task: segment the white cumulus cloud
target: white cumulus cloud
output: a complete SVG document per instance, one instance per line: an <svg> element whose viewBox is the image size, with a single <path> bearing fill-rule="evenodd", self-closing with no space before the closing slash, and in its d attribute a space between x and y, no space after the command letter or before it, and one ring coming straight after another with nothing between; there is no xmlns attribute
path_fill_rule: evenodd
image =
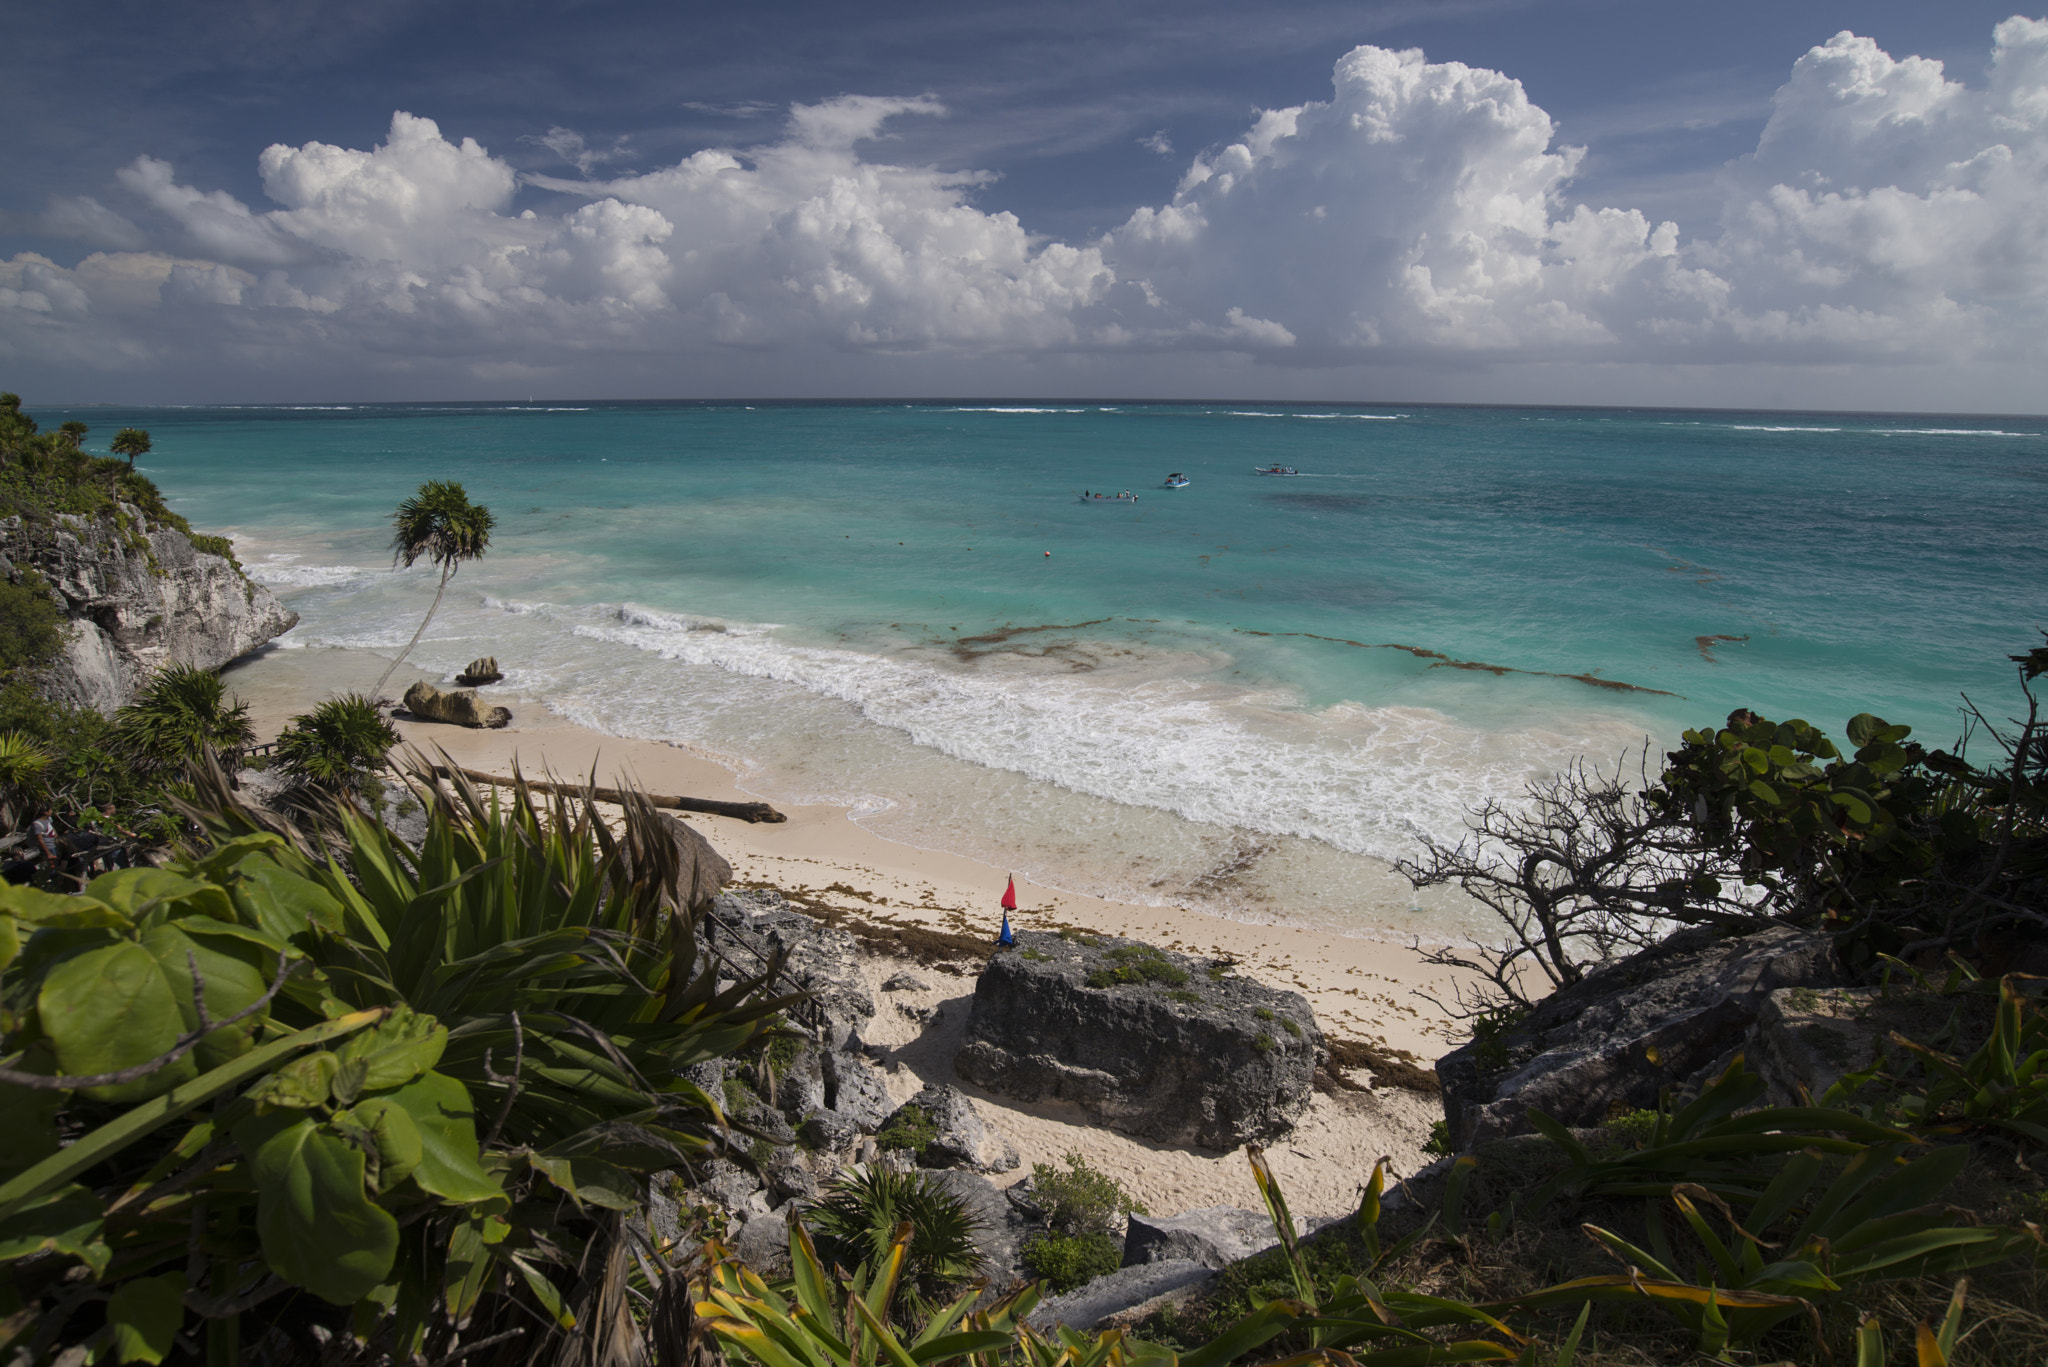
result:
<svg viewBox="0 0 2048 1367"><path fill-rule="evenodd" d="M401 111L377 147L272 146L258 159L267 206L182 181L170 163L143 156L116 174L117 196L52 199L41 230L101 248L71 265L28 253L0 265L0 355L123 370L201 355L257 371L370 375L415 366L480 377L669 377L676 358L823 353L981 358L998 375L1006 357L1087 357L1088 373L1177 352L1230 354L1289 368L1613 365L1824 367L1873 362L1943 374L1987 357L2038 369L2048 287L2048 23L2015 17L1994 29L1988 77L1976 85L1843 32L1794 62L1755 151L1724 168L1718 219L1681 225L1572 197L1583 149L1558 144L1554 122L1509 74L1363 45L1336 62L1328 97L1259 113L1242 134L1191 159L1176 192L1091 242L1056 242L976 203L987 173L898 164L888 157L890 120L944 116L935 98L850 96L793 108L778 139L746 150L709 148L662 169L604 180L522 177L484 146ZM557 126L538 138L586 176L618 157ZM1163 131L1141 143L1169 156Z"/></svg>

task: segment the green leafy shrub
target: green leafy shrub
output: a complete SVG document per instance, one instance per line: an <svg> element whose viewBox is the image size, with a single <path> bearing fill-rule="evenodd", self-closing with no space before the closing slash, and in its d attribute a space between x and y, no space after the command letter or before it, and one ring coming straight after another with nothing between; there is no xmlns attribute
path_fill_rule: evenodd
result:
<svg viewBox="0 0 2048 1367"><path fill-rule="evenodd" d="M1114 1178L1089 1165L1079 1154L1070 1152L1063 1156L1064 1167L1043 1163L1033 1164L1031 1196L1049 1229L1059 1234L1114 1233L1122 1216L1149 1213Z"/></svg>
<svg viewBox="0 0 2048 1367"><path fill-rule="evenodd" d="M1203 999L1199 993L1183 989L1173 989L1166 992L1165 996L1170 1000L1180 1003L1189 1004L1198 1003Z"/></svg>
<svg viewBox="0 0 2048 1367"><path fill-rule="evenodd" d="M229 699L225 685L216 672L192 666L169 664L147 684L133 702L115 713L116 742L137 766L146 771L173 771L195 760L247 747L255 738L246 703Z"/></svg>
<svg viewBox="0 0 2048 1367"><path fill-rule="evenodd" d="M897 1111L875 1138L878 1149L921 1151L935 1140L938 1132L936 1125L921 1107L907 1103Z"/></svg>
<svg viewBox="0 0 2048 1367"><path fill-rule="evenodd" d="M1253 1014L1256 1019L1263 1022L1270 1022L1275 1019L1274 1014L1269 1008L1259 1007L1254 1010Z"/></svg>
<svg viewBox="0 0 2048 1367"><path fill-rule="evenodd" d="M1264 1031L1260 1031L1252 1038L1251 1045L1255 1052L1262 1054L1269 1053L1276 1047L1276 1043L1272 1036Z"/></svg>
<svg viewBox="0 0 2048 1367"><path fill-rule="evenodd" d="M38 668L55 658L62 646L67 619L44 580L32 570L22 571L17 579L0 579L0 672Z"/></svg>
<svg viewBox="0 0 2048 1367"><path fill-rule="evenodd" d="M1116 1270L1121 1265L1122 1249L1116 1237L1101 1233L1074 1235L1040 1233L1030 1237L1019 1252L1022 1263L1033 1276L1043 1279L1055 1293L1068 1291Z"/></svg>
<svg viewBox="0 0 2048 1367"><path fill-rule="evenodd" d="M1298 1039L1304 1037L1300 1026L1292 1018L1283 1018L1280 1022L1283 1029L1292 1037Z"/></svg>

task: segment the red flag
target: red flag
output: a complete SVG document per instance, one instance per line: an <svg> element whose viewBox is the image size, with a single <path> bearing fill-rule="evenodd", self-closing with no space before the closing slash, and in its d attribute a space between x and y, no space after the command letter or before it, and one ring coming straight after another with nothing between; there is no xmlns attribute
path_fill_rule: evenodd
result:
<svg viewBox="0 0 2048 1367"><path fill-rule="evenodd" d="M1016 893L1014 883L1014 876L1012 875L1009 880L1006 890L1001 899L1000 905L1005 911L1015 910L1017 906Z"/></svg>

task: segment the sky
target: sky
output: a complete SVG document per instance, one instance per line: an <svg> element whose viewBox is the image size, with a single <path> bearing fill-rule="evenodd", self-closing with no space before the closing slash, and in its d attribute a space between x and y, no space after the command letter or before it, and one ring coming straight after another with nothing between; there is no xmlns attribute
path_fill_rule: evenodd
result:
<svg viewBox="0 0 2048 1367"><path fill-rule="evenodd" d="M1711 7L1590 0L1317 0L1259 5L1198 0L703 5L592 0L215 0L178 7L132 0L5 1L11 56L0 108L0 384L35 404L609 398L1056 396L1615 404L2012 413L2048 409L2048 19L1976 0L1734 0Z"/></svg>

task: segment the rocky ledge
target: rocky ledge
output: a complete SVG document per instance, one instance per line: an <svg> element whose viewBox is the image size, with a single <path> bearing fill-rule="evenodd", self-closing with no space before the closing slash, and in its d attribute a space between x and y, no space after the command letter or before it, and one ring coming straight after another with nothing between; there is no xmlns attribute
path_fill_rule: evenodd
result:
<svg viewBox="0 0 2048 1367"><path fill-rule="evenodd" d="M289 630L299 619L225 556L201 551L181 532L168 528L144 533L142 512L124 504L119 521L61 514L48 523L28 524L18 517L0 521L0 573L11 578L28 569L41 576L71 622L61 656L43 672L39 690L51 698L108 714L126 704L155 673L171 664L216 669Z"/></svg>
<svg viewBox="0 0 2048 1367"><path fill-rule="evenodd" d="M1109 1128L1165 1142L1220 1150L1286 1133L1309 1107L1312 1077L1324 1053L1323 1038L1305 998L1234 974L1226 962L1193 958L1116 937L1023 931L1014 951L995 954L977 982L965 1040L954 1065L962 1078L993 1091L1028 1101L1053 1098L1075 1103Z"/></svg>

